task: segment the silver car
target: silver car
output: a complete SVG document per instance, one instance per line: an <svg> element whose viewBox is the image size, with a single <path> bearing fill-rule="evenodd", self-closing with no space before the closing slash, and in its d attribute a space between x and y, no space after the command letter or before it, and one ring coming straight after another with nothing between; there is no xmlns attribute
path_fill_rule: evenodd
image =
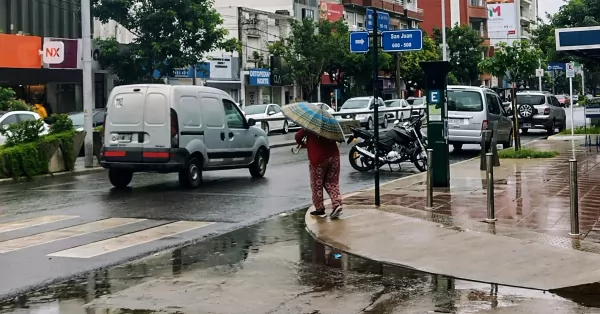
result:
<svg viewBox="0 0 600 314"><path fill-rule="evenodd" d="M545 129L549 135L554 134L557 128L561 131L566 129L566 121L565 104L561 103L554 95L547 93L537 91L520 92L516 94L517 111L519 123L519 127L523 133L527 133L529 129Z"/></svg>
<svg viewBox="0 0 600 314"><path fill-rule="evenodd" d="M389 108L408 109L409 105L407 101L403 99L390 99L392 100L388 100L384 101L385 107ZM398 120L402 121L410 116L410 115L409 111L401 111L397 112L390 112L386 113L386 118L389 120Z"/></svg>
<svg viewBox="0 0 600 314"><path fill-rule="evenodd" d="M338 121L349 121L353 119L353 117L361 123L361 125L365 127L369 130L374 128L374 113L366 113L354 114L352 113L370 110L374 110L374 97L354 97L346 100L339 110L340 115L336 117ZM388 124L388 120L384 118L386 114L382 112L378 114L378 119L382 128L387 128ZM379 109L385 108L385 104L380 97L378 100L378 105Z"/></svg>
<svg viewBox="0 0 600 314"><path fill-rule="evenodd" d="M512 123L509 112L505 110L497 93L490 89L478 87L466 86L448 86L447 93L448 115L449 120L448 141L456 150L460 150L464 144L480 144L483 130L491 129L492 123L496 124L498 132L498 143L503 145L504 148L511 147L513 135L512 128Z"/></svg>

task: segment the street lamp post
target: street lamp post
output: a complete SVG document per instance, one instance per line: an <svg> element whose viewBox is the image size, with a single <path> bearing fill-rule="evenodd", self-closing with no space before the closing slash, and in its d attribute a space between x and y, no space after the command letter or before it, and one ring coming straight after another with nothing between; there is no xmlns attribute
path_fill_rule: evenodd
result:
<svg viewBox="0 0 600 314"><path fill-rule="evenodd" d="M92 65L91 32L91 7L90 0L81 0L81 16L82 38L82 43L83 73L82 72L83 87L84 130L86 132L84 144L84 151L85 153L84 164L86 168L93 167L93 121L92 112L94 108L93 97Z"/></svg>
<svg viewBox="0 0 600 314"><path fill-rule="evenodd" d="M441 0L441 12L442 18L441 16L442 30L442 43L443 61L447 61L448 59L447 51L446 30L446 15L445 0Z"/></svg>

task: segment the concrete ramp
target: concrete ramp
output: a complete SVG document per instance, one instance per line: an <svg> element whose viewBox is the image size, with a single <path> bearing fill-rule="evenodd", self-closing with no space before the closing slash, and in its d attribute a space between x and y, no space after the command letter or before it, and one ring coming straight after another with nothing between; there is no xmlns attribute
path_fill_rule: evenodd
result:
<svg viewBox="0 0 600 314"><path fill-rule="evenodd" d="M384 263L406 267L429 273L438 274L461 279L541 290L553 290L600 282L600 255L552 246L531 241L449 227L423 220L373 209L359 209L345 208L342 219L335 220L311 217L307 211L306 220L307 229L321 242L355 255Z"/></svg>

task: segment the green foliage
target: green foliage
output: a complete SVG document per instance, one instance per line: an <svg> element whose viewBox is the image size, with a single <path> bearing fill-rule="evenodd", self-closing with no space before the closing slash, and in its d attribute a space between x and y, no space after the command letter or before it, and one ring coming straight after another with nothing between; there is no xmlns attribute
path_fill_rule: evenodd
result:
<svg viewBox="0 0 600 314"><path fill-rule="evenodd" d="M33 109L27 103L22 100L15 99L15 92L10 88L0 87L0 111L30 111Z"/></svg>
<svg viewBox="0 0 600 314"><path fill-rule="evenodd" d="M43 136L36 141L20 144L10 147L0 147L0 172L6 176L16 179L22 177L31 178L36 175L45 174L49 172L49 162L56 149L61 149L65 167L69 171L74 170L75 159L73 156L73 139L75 135L75 131L70 131L61 133Z"/></svg>
<svg viewBox="0 0 600 314"><path fill-rule="evenodd" d="M589 134L600 134L600 126L579 126L581 127L576 127L574 130L574 134L580 135ZM562 131L561 130L560 134L566 134L570 135L571 133L571 129L566 129Z"/></svg>
<svg viewBox="0 0 600 314"><path fill-rule="evenodd" d="M36 141L40 138L40 134L43 130L44 126L44 122L40 119L34 120L27 120L12 124L8 125L4 128L0 129L0 133L7 138L4 145L6 147L11 147L20 144L30 143Z"/></svg>
<svg viewBox="0 0 600 314"><path fill-rule="evenodd" d="M489 73L497 77L505 77L510 83L526 80L535 75L535 70L539 65L539 59L541 55L541 51L533 46L526 40L515 40L511 47L501 41L496 48L494 55L481 61L479 65L480 70L484 72ZM505 75L508 71L509 75Z"/></svg>
<svg viewBox="0 0 600 314"><path fill-rule="evenodd" d="M420 88L424 87L425 78L424 73L419 64L420 62L441 60L440 53L433 39L428 36L423 36L423 50L412 52L407 52L399 54L400 62L399 73L401 78L403 78L407 87Z"/></svg>
<svg viewBox="0 0 600 314"><path fill-rule="evenodd" d="M448 55L452 73L458 82L462 84L471 85L474 81L478 81L480 73L477 67L482 58L482 54L489 48L483 45L484 40L476 30L467 25L457 25L452 28L446 27L446 40L448 48ZM433 32L433 36L436 46L439 47L442 43L441 29L435 28Z"/></svg>
<svg viewBox="0 0 600 314"><path fill-rule="evenodd" d="M153 73L158 70L161 78L171 74L173 69L195 64L204 59L204 55L208 52L215 49L223 49L227 51L235 51L239 50L240 45L237 39L225 39L228 31L222 27L223 21L210 0L182 0L174 1L148 0L141 3L135 0L93 0L92 7L92 15L104 23L113 20L117 22L136 36L133 42L126 47L122 47L115 39L96 40L102 55L98 60L102 66L110 70L120 78L122 83L145 82L154 82Z"/></svg>
<svg viewBox="0 0 600 314"><path fill-rule="evenodd" d="M551 158L556 157L559 153L556 151L540 151L532 149L527 148L523 148L517 151L511 148L512 149L506 149L498 151L499 158L514 159L519 159L542 158Z"/></svg>
<svg viewBox="0 0 600 314"><path fill-rule="evenodd" d="M51 125L50 134L54 134L66 132L75 130L74 129L73 121L72 121L67 114L52 114L51 116L47 118L48 121Z"/></svg>
<svg viewBox="0 0 600 314"><path fill-rule="evenodd" d="M94 132L98 132L102 134L103 134L104 130L104 127L101 125L97 126L93 129Z"/></svg>

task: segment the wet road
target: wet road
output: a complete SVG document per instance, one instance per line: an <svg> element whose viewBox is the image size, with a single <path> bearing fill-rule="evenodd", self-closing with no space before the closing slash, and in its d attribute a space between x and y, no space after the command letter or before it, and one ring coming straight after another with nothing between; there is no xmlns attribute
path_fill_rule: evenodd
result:
<svg viewBox="0 0 600 314"><path fill-rule="evenodd" d="M349 314L356 313L381 314L467 313L488 314L523 313L560 313L579 314L598 313L598 298L569 295L567 299L548 293L451 279L384 265L344 254L316 242L304 229L304 214L302 211L279 217L198 243L162 252L118 266L88 273L76 278L16 297L0 304L0 314L49 313L72 314L127 313L246 313L250 314L275 313Z"/></svg>
<svg viewBox="0 0 600 314"><path fill-rule="evenodd" d="M112 190L105 173L37 180L33 182L0 186L0 297L98 268L116 264L163 249L195 241L250 225L271 216L310 205L306 153L292 155L288 148L273 149L266 177L260 180L252 180L246 169L205 173L205 184L197 190L183 190L178 186L176 175L138 174L133 178L133 188L127 191ZM341 187L344 193L372 186L372 173L358 173L351 168L347 160L348 146L342 145ZM417 172L413 165L406 164L401 171L391 172L384 168L381 174L382 183ZM451 154L452 163L474 157L479 153L478 146L465 146L462 152ZM544 133L533 133L523 138L523 142L542 137Z"/></svg>

